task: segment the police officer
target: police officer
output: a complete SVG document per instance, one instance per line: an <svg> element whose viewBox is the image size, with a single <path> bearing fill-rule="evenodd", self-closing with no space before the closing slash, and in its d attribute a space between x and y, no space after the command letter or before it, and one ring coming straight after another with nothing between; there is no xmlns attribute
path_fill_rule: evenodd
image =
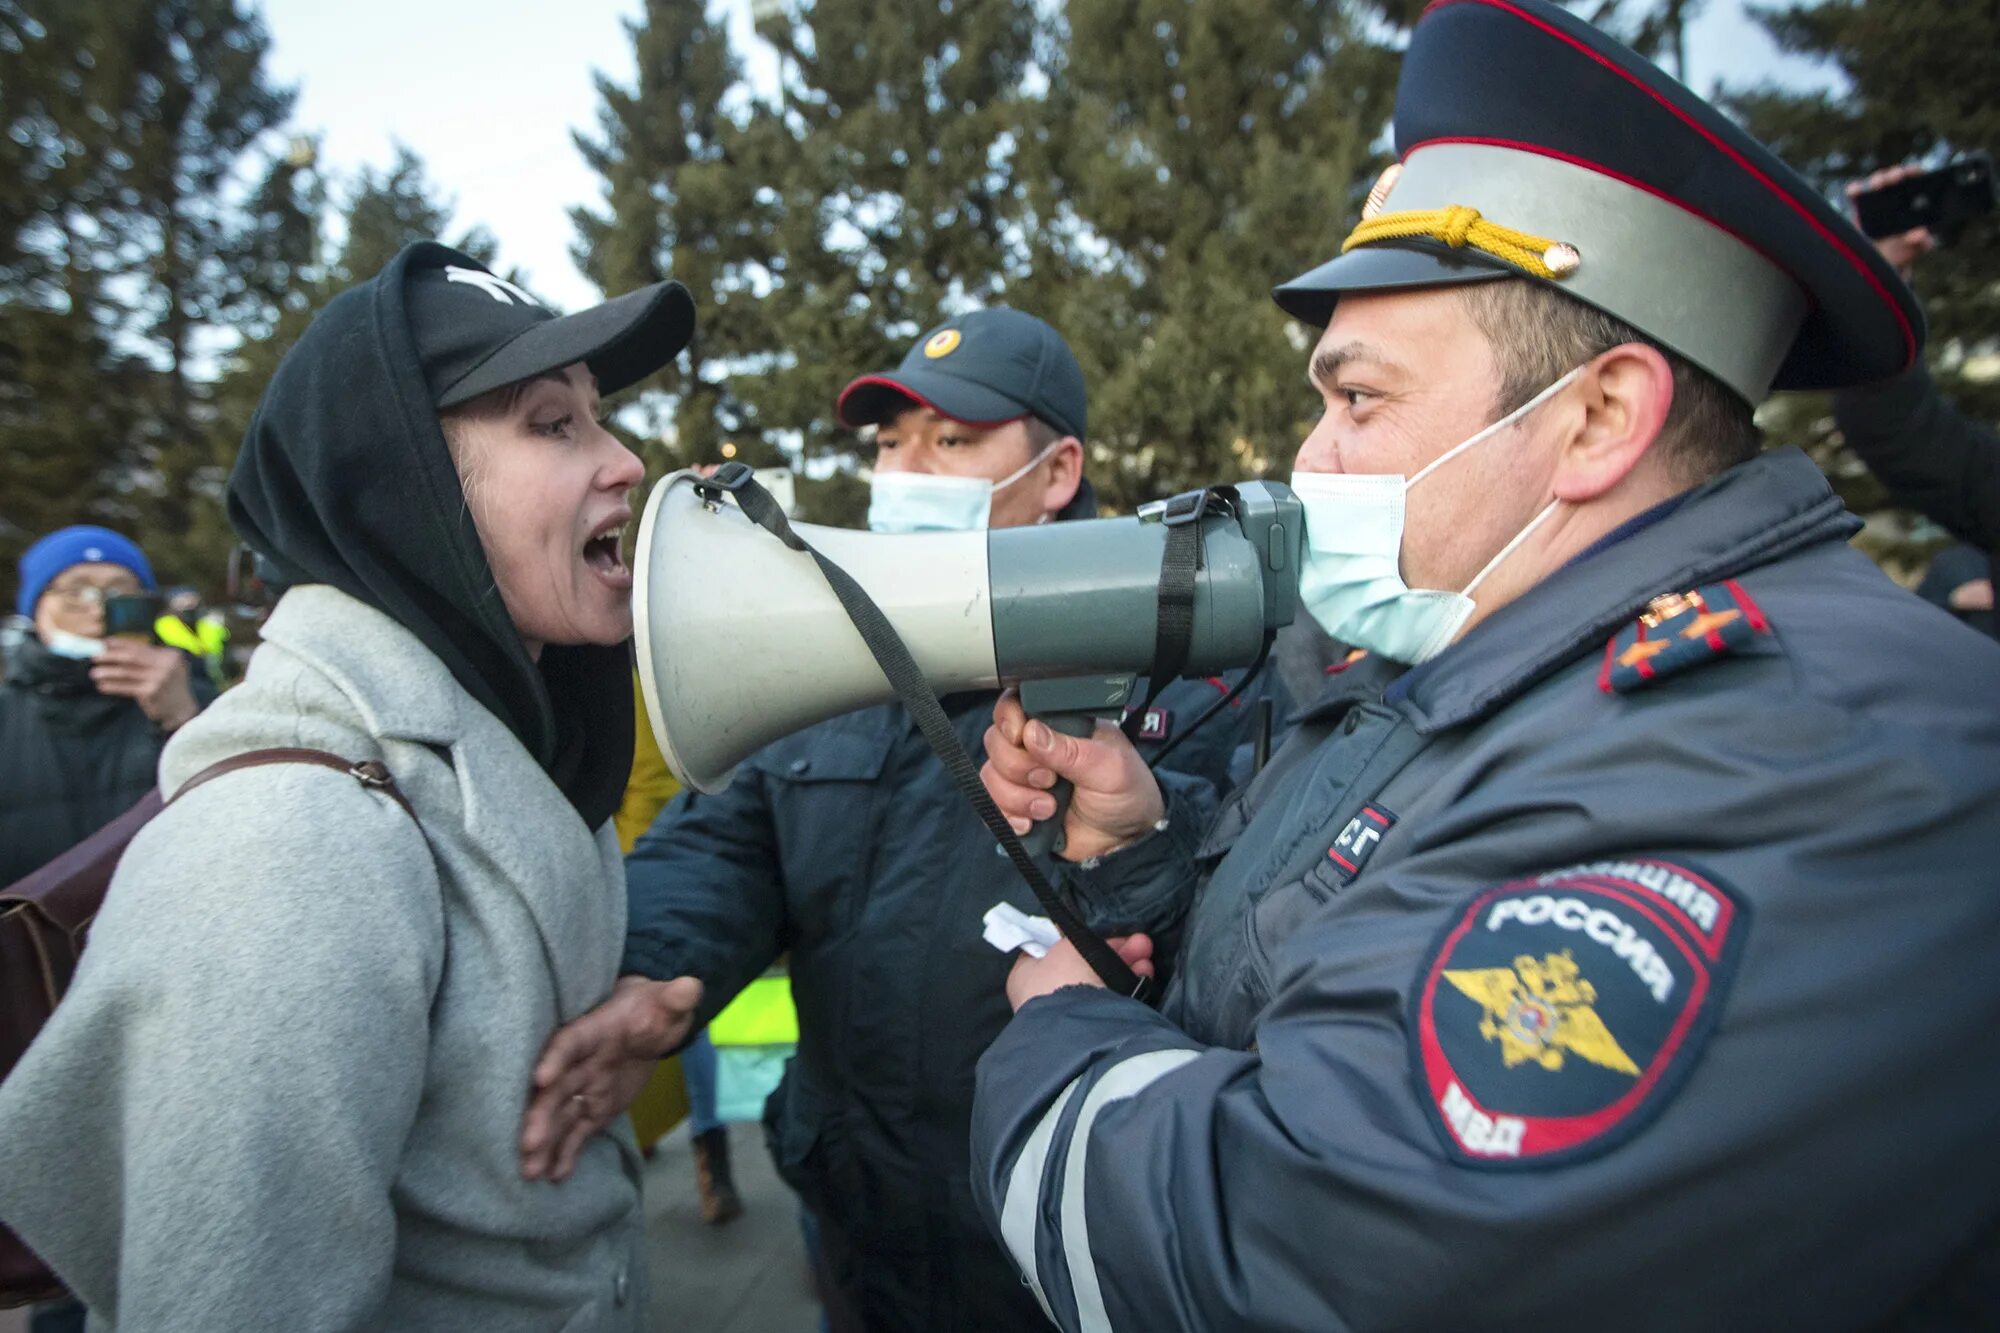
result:
<svg viewBox="0 0 2000 1333"><path fill-rule="evenodd" d="M1041 817L1052 772L1076 783L1066 824L1072 893L1193 915L1160 1013L1102 989L1067 945L1011 974L1016 1017L981 1062L973 1132L978 1200L1056 1323L1067 1330L1434 1328L1825 1328L1989 1325L1996 1305L2000 1076L2000 823L2000 649L1908 598L1846 543L1857 526L1803 454L1759 449L1750 411L1769 389L1865 383L1912 363L1922 339L1914 302L1873 249L1795 174L1692 95L1578 19L1541 0L1441 0L1415 27L1394 118L1401 159L1337 258L1277 290L1286 312L1323 330L1309 365L1326 407L1295 465L1309 531L1302 600L1332 636L1376 650L1301 714L1293 740L1206 828L1115 741L1052 737L1003 701L987 741L989 789L1014 818ZM1125 956L1165 971L1141 937Z"/></svg>
<svg viewBox="0 0 2000 1333"><path fill-rule="evenodd" d="M775 1159L818 1222L822 1282L834 1328L969 1332L1046 1327L1035 1301L972 1207L967 1150L975 1060L1011 1016L1002 989L1010 960L982 940L982 916L998 902L1040 912L899 703L838 717L766 748L716 797L687 793L670 804L628 859L631 929L619 995L555 1039L556 1066L609 1050L663 1055L687 1020L652 999L687 976L702 982L699 1026L787 950L801 1028L797 1054L766 1112ZM966 314L924 335L895 370L854 380L838 400L843 422L875 432L869 526L883 533L1013 526L1093 516L1095 499L1083 474L1086 401L1083 371L1052 327L1025 313L998 307ZM1254 710L1242 699L1200 731L1186 730L1223 693L1223 682L1187 681L1168 687L1141 731L1148 754L1186 737L1168 760L1209 801ZM975 753L996 700L983 692L944 700L962 739ZM1097 918L1106 929L1131 927L1114 906Z"/></svg>

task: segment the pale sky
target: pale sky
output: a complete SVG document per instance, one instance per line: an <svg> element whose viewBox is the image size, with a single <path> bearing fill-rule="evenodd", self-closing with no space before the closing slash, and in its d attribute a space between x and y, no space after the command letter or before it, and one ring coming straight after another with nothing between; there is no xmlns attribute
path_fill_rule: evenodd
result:
<svg viewBox="0 0 2000 1333"><path fill-rule="evenodd" d="M423 156L431 179L457 204L453 233L480 224L499 238L501 266L518 266L538 293L568 309L590 304L600 297L570 261L572 205L598 202L597 181L571 143L571 130L595 127L594 70L629 85L634 59L621 22L640 13L636 0L301 0L263 0L272 42L270 72L300 89L291 131L322 135L322 163L339 174L390 163L398 140ZM1813 70L1783 59L1743 11L1742 0L1710 0L1691 33L1689 83L1704 93L1720 82L1740 87L1769 77L1810 79ZM775 64L769 48L751 33L748 0L712 0L711 9L728 12L735 47L746 58L753 80L768 86Z"/></svg>

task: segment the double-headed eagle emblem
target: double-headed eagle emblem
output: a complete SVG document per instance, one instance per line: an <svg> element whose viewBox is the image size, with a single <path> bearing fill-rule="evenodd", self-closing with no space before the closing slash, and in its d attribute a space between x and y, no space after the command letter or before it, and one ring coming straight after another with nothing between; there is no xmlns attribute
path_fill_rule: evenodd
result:
<svg viewBox="0 0 2000 1333"><path fill-rule="evenodd" d="M1512 967L1444 971L1445 980L1484 1008L1479 1032L1487 1041L1499 1041L1506 1068L1532 1061L1551 1072L1562 1069L1567 1052L1604 1068L1637 1077L1640 1072L1594 1009L1597 988L1582 977L1569 949L1537 959L1525 954L1514 959Z"/></svg>

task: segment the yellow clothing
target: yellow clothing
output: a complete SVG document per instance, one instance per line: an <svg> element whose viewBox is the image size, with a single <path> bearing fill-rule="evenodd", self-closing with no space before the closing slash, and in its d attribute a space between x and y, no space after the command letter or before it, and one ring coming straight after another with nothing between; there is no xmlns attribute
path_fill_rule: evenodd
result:
<svg viewBox="0 0 2000 1333"><path fill-rule="evenodd" d="M636 720L633 766L621 804L613 818L622 851L628 853L667 802L679 791L679 785L666 764L647 717L636 671L633 677ZM630 1109L637 1142L649 1152L660 1137L688 1114L688 1103L679 1058L662 1061Z"/></svg>
<svg viewBox="0 0 2000 1333"><path fill-rule="evenodd" d="M752 982L711 1021L708 1030L712 1041L719 1046L760 1046L797 1044L799 1026L787 975L766 975Z"/></svg>
<svg viewBox="0 0 2000 1333"><path fill-rule="evenodd" d="M649 723L636 672L633 677L636 718L634 756L631 772L621 805L613 816L622 851L628 853L665 805L679 790L679 784L668 767Z"/></svg>
<svg viewBox="0 0 2000 1333"><path fill-rule="evenodd" d="M157 617L154 626L155 636L162 644L182 650L198 659L219 686L222 682L225 650L230 637L229 631L220 619L212 616L202 616L192 628L176 614L169 612Z"/></svg>

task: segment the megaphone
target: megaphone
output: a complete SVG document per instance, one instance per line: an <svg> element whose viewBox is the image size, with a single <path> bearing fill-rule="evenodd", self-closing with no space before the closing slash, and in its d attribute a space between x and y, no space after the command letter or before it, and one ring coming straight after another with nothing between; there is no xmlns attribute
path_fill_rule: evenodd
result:
<svg viewBox="0 0 2000 1333"><path fill-rule="evenodd" d="M854 578L883 611L937 694L1036 682L1072 682L1067 708L1113 716L1124 705L1132 677L1154 664L1163 558L1172 528L1196 523L1201 537L1183 675L1213 675L1256 662L1272 633L1294 618L1304 535L1303 509L1288 487L1260 480L1200 493L1193 504L1150 504L1135 516L966 532L883 534L805 524L791 525L798 536ZM635 549L635 634L644 706L667 763L685 785L709 794L725 788L738 764L764 745L823 720L898 696L812 556L785 544L692 470L664 477L647 501Z"/></svg>

